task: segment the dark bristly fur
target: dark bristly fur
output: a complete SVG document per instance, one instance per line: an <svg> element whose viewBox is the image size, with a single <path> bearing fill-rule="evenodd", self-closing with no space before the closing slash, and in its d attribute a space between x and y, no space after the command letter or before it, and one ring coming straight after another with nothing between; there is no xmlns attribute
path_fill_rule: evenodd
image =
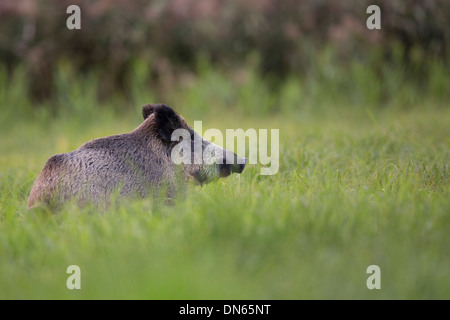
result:
<svg viewBox="0 0 450 320"><path fill-rule="evenodd" d="M175 170L175 166L171 159L171 151L175 143L171 139L172 132L176 129L183 128L192 131L186 122L168 106L163 104L150 104L144 106L142 110L144 122L132 132L93 140L84 144L76 150L71 152L52 156L47 162L34 184L28 200L28 208L40 203L49 206L58 206L74 198L81 205L89 203L99 204L106 203L114 192L118 190L119 198L135 196L144 197L148 196L152 190L158 190L162 185L167 185L167 197L173 197L176 189L176 172L180 171L184 179L199 176L199 172L204 169L202 164L182 165L182 170ZM223 175L218 173L217 177L209 177L208 181ZM216 170L220 173L224 171L223 164L221 168Z"/></svg>

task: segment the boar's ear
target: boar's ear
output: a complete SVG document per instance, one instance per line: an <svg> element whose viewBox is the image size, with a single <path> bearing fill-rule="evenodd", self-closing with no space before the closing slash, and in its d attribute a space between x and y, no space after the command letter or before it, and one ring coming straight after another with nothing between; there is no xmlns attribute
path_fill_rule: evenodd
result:
<svg viewBox="0 0 450 320"><path fill-rule="evenodd" d="M170 142L173 131L182 127L179 116L175 112L173 109L166 105L161 104L154 106L153 112L155 112L156 120L159 135L162 140Z"/></svg>
<svg viewBox="0 0 450 320"><path fill-rule="evenodd" d="M144 119L144 120L150 116L154 111L154 109L155 105L151 104L147 104L149 105L144 105L142 108L142 115Z"/></svg>

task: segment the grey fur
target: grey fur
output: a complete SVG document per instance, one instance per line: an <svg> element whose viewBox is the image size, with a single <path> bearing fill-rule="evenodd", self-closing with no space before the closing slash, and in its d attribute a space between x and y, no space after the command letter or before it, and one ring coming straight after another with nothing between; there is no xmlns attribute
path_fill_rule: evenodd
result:
<svg viewBox="0 0 450 320"><path fill-rule="evenodd" d="M116 192L120 198L136 196L141 197L147 197L154 191L160 190L162 186L167 186L167 196L172 198L175 194L176 186L179 181L174 173L179 172L183 181L197 176L206 170L202 164L192 165L180 165L179 171L171 160L171 150L175 142L167 141L167 134L179 127L193 131L182 118L166 105L148 105L143 107L144 122L132 132L93 140L84 144L76 150L68 153L54 155L48 160L33 186L28 201L28 208L32 207L39 203L49 206L59 206L70 200L75 199L80 206L88 203L101 204L108 203L112 195ZM208 181L224 175L217 174ZM242 165L240 172L244 169Z"/></svg>

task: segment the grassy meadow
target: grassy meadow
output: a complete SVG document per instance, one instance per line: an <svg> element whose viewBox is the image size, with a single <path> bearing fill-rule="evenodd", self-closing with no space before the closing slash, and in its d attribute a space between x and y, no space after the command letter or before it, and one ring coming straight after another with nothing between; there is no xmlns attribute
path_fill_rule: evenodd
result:
<svg viewBox="0 0 450 320"><path fill-rule="evenodd" d="M278 97L274 97L253 72L245 74L236 80L206 67L187 83L168 94L165 101L155 101L157 96L146 87L137 63L134 90L128 99L113 98L100 104L95 97L96 78L74 79L63 64L57 78L57 105L64 106L53 112L51 106L35 107L28 99L21 81L25 77L18 69L12 82L7 81L4 73L0 73L0 299L373 299L450 299L450 197L449 170L450 148L450 109L448 105L448 73L437 67L434 77L420 87L403 85L394 71L390 82L377 82L370 72L358 64L348 71L349 77L329 77L340 72L319 73L308 79L291 79L284 84ZM53 154L72 151L90 139L131 131L141 123L140 106L150 102L167 102L192 125L194 120L203 120L203 128L280 129L280 169L274 176L260 176L261 165L248 165L244 172L203 186L189 186L185 195L169 206L150 199L128 202L102 213L67 205L60 213L26 209L26 202L33 183L48 158ZM81 270L81 290L69 290L66 286L68 265L78 265ZM379 265L381 272L381 290L369 290L366 285L369 265Z"/></svg>

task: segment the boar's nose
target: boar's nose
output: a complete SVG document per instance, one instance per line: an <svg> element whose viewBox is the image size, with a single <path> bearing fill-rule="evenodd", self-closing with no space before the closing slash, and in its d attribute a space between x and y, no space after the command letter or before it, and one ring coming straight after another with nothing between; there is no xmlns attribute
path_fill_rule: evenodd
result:
<svg viewBox="0 0 450 320"><path fill-rule="evenodd" d="M236 158L242 161L236 161L238 162L232 165L231 166L231 171L235 173L242 173L244 169L246 164L247 164L248 160L249 159L245 158L243 159L238 157ZM242 162L244 163L239 163Z"/></svg>

